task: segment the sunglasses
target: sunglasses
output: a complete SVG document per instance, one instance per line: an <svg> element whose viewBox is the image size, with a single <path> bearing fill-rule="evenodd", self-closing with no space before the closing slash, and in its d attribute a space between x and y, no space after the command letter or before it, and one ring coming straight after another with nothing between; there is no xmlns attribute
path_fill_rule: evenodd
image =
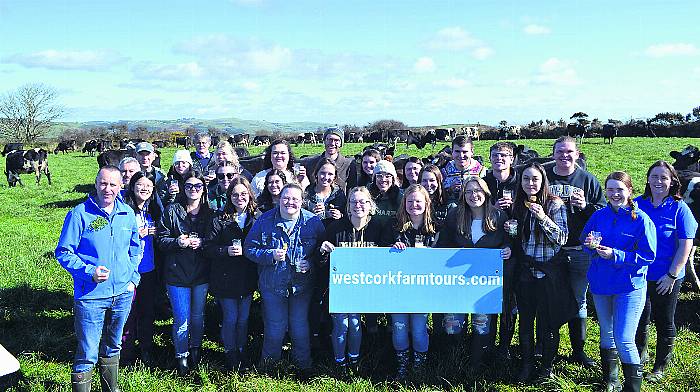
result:
<svg viewBox="0 0 700 392"><path fill-rule="evenodd" d="M200 183L196 184L187 183L184 185L184 189L188 191L194 190L196 191L200 191L203 189L204 185Z"/></svg>
<svg viewBox="0 0 700 392"><path fill-rule="evenodd" d="M238 175L234 173L218 173L217 172L216 177L218 180L222 180L225 178L230 180L236 177Z"/></svg>

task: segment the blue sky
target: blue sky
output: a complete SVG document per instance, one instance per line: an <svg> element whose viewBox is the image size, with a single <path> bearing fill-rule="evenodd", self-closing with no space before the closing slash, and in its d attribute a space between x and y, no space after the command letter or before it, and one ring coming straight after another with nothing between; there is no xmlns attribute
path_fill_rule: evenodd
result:
<svg viewBox="0 0 700 392"><path fill-rule="evenodd" d="M496 124L502 119L514 124L547 118L557 120L580 110L602 120L647 117L666 111L687 113L700 104L700 2L696 1L439 1L289 1L267 0L141 1L0 1L0 92L10 92L24 83L42 82L60 91L60 102L70 110L63 120L119 120L233 117L281 122L308 121L363 125L376 119L393 118L412 126L475 122Z"/></svg>

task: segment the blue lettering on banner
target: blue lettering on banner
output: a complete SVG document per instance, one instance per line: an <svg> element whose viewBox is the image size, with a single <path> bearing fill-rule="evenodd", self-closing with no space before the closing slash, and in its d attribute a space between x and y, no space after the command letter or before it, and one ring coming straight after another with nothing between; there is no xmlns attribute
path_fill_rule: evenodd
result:
<svg viewBox="0 0 700 392"><path fill-rule="evenodd" d="M403 251L391 248L336 248L330 256L330 313L479 313L492 314L501 313L502 306L503 264L499 249L470 248L466 249L408 248Z"/></svg>

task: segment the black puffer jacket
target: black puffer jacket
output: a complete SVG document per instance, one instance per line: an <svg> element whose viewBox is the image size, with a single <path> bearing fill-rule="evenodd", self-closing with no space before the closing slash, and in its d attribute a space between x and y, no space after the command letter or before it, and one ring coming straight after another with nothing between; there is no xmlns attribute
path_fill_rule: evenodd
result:
<svg viewBox="0 0 700 392"><path fill-rule="evenodd" d="M205 248L205 254L211 259L211 267L209 291L216 297L225 298L241 298L254 292L257 287L257 266L243 255L239 256L229 256L227 249L232 243L232 239L241 239L241 246L256 219L253 215L247 214L244 226L242 230L234 220L227 220L221 215L214 218L211 230L207 238L207 244Z"/></svg>
<svg viewBox="0 0 700 392"><path fill-rule="evenodd" d="M501 210L497 210L496 230L492 232L485 232L483 236L475 243L470 235L463 235L458 232L457 217L458 208L452 208L448 214L446 222L441 231L437 247L446 248L503 248L510 245L510 239L505 232L504 223L508 218L506 213Z"/></svg>
<svg viewBox="0 0 700 392"><path fill-rule="evenodd" d="M157 243L159 248L162 252L164 261L164 277L166 284L181 287L191 287L206 283L209 279L209 270L210 264L208 258L204 255L202 247L196 249L179 247L176 239L182 234L188 234L192 232L197 232L201 238L205 239L207 234L211 231L211 227L213 216L210 209L201 208L196 216L189 215L180 203L173 203L168 206L159 225ZM204 240L202 246L206 246L206 241Z"/></svg>

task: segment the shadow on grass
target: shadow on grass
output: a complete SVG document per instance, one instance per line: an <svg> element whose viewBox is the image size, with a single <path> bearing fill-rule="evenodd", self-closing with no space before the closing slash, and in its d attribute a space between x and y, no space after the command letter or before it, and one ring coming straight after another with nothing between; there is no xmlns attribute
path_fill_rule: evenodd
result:
<svg viewBox="0 0 700 392"><path fill-rule="evenodd" d="M47 203L42 205L41 208L49 209L58 208L73 208L86 200L85 196L76 199L56 201Z"/></svg>
<svg viewBox="0 0 700 392"><path fill-rule="evenodd" d="M677 326L684 326L696 333L700 333L700 295L689 281L684 281L681 291L676 309L675 320Z"/></svg>
<svg viewBox="0 0 700 392"><path fill-rule="evenodd" d="M43 359L51 361L70 362L72 358L70 353L74 350L73 323L72 313L73 299L67 292L35 288L28 285L21 285L16 287L0 289L0 342L11 352L16 353L29 352L38 353Z"/></svg>
<svg viewBox="0 0 700 392"><path fill-rule="evenodd" d="M93 184L78 184L74 186L73 191L73 192L86 194L95 192L95 185Z"/></svg>

